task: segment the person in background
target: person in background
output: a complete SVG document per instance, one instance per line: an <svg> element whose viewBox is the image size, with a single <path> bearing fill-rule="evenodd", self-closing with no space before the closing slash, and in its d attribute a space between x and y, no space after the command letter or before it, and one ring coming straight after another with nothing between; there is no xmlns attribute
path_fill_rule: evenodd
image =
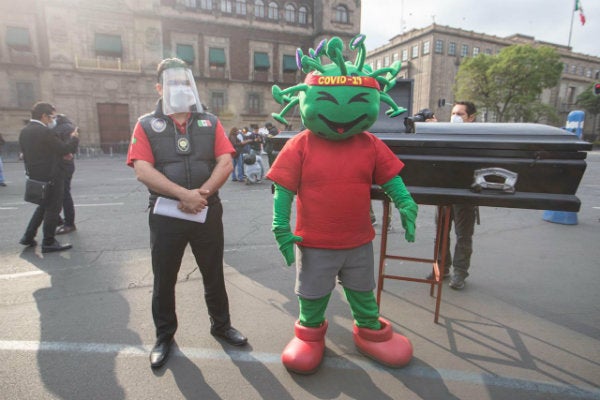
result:
<svg viewBox="0 0 600 400"><path fill-rule="evenodd" d="M21 131L19 137L19 143L23 157L26 172L29 178L38 181L50 182L49 188L46 199L42 204L38 205L31 218L24 234L20 241L22 245L31 247L36 245L35 237L39 227L43 222L43 233L42 252L45 253L66 250L72 248L70 244L61 244L55 238L55 234L64 193L64 172L62 159L65 155L75 152L79 142L78 138L79 134L77 128L73 129L67 141L62 141L52 130L56 125L56 109L52 104L44 102L37 102L31 111L32 119Z"/></svg>
<svg viewBox="0 0 600 400"><path fill-rule="evenodd" d="M239 136L240 131L236 126L230 129L228 137L236 152L233 156L233 164L232 181L235 182L239 181L243 181L243 157L242 150L243 146Z"/></svg>
<svg viewBox="0 0 600 400"><path fill-rule="evenodd" d="M74 204L71 193L71 182L75 170L74 153L70 153L62 157L62 167L64 171L64 190L62 207L64 218L59 218L59 226L56 232L57 235L69 233L76 230L75 221L75 213ZM63 114L58 114L56 120L57 124L53 131L64 141L68 140L70 132L75 129L75 125Z"/></svg>
<svg viewBox="0 0 600 400"><path fill-rule="evenodd" d="M150 239L154 282L152 298L152 313L156 331L156 342L149 356L151 368L161 368L167 361L178 325L175 300L175 287L185 248L190 245L202 277L205 292L204 296L210 320L210 333L231 345L244 346L248 339L231 325L228 298L223 271L224 235L222 218L223 210L218 191L227 180L233 169L231 156L235 151L221 123L216 116L205 111L201 104L192 72L183 60L176 58L162 60L158 65L156 90L160 98L154 111L140 118L135 125L126 164L134 168L137 179L149 188L151 210L149 214ZM204 222L162 215L155 212L154 205L160 197L175 200L178 210L191 216L205 212Z"/></svg>
<svg viewBox="0 0 600 400"><path fill-rule="evenodd" d="M3 170L3 164L1 156L2 149L5 143L5 142L1 134L0 135L0 186L3 187L7 186L5 182L5 180Z"/></svg>
<svg viewBox="0 0 600 400"><path fill-rule="evenodd" d="M473 249L472 239L474 232L474 227L477 220L478 212L478 207L467 204L453 204L451 212L451 222L454 227L456 237L456 241L453 258L450 249L450 237L448 236L446 241L447 245L446 252L444 279L450 277L449 287L455 290L462 290L465 286L465 280L469 275L470 262ZM472 102L464 101L454 102L451 114L451 123L470 123L475 121L476 113L476 107ZM433 272L425 279L434 279Z"/></svg>
<svg viewBox="0 0 600 400"><path fill-rule="evenodd" d="M252 131L249 137L251 140L249 144L251 149L255 152L256 156L256 160L259 164L261 171L261 179L264 177L266 170L262 159L261 152L262 154L263 136L260 134L258 125L252 125Z"/></svg>
<svg viewBox="0 0 600 400"><path fill-rule="evenodd" d="M273 143L271 139L276 136L280 133L279 129L270 122L268 122L264 125L268 132L265 138L265 144L264 146L268 159L269 166L271 166L275 160L275 156L274 152Z"/></svg>

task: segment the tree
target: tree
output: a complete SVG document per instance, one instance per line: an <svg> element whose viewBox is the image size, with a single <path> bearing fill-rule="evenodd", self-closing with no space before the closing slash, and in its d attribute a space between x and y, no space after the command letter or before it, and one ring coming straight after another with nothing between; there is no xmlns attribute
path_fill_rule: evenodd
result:
<svg viewBox="0 0 600 400"><path fill-rule="evenodd" d="M594 84L591 84L585 91L578 95L576 100L576 104L585 110L589 114L593 117L593 121L592 125L593 129L592 134L597 137L595 129L596 129L596 123L598 114L600 114L600 96L596 96L593 92Z"/></svg>
<svg viewBox="0 0 600 400"><path fill-rule="evenodd" d="M510 120L527 122L538 121L543 118L556 121L556 113L552 107L542 104L539 98L544 89L555 87L559 82L563 67L560 57L554 48L547 46L534 47L530 45L513 45L503 49L496 55L479 54L475 57L466 59L460 66L456 78L454 89L455 98L472 101L479 106L495 113L498 121L505 122Z"/></svg>

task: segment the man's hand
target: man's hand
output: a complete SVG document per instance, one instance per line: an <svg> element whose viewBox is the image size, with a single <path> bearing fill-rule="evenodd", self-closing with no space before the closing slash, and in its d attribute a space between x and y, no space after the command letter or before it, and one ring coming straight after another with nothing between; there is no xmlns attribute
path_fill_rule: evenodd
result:
<svg viewBox="0 0 600 400"><path fill-rule="evenodd" d="M70 136L73 137L79 138L79 134L78 127L76 127L73 132L71 132Z"/></svg>
<svg viewBox="0 0 600 400"><path fill-rule="evenodd" d="M193 189L185 192L185 195L181 197L178 207L183 212L195 214L199 212L207 206L208 202L208 198L210 194L210 190L200 189Z"/></svg>

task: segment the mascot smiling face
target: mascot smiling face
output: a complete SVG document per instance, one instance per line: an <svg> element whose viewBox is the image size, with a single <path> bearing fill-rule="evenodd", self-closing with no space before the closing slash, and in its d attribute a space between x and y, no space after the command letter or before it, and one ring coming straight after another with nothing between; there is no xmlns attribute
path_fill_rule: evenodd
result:
<svg viewBox="0 0 600 400"><path fill-rule="evenodd" d="M330 140L344 140L351 136L369 129L377 121L381 101L392 107L386 112L392 118L407 110L399 108L387 93L396 84L395 77L402 65L397 62L386 68L373 72L369 65L364 64L366 49L364 43L365 35L358 35L350 42L350 50L359 50L355 63L344 61L343 53L344 45L340 38L334 37L328 42L324 40L320 43L316 50L310 49L309 55L304 55L299 48L296 56L298 67L308 74L303 83L284 90L275 85L272 90L274 99L281 104L287 104L280 114L273 113L273 118L287 125L284 115L294 106L299 106L301 117L304 125L315 134ZM325 65L320 63L320 56L328 56L332 63Z"/></svg>

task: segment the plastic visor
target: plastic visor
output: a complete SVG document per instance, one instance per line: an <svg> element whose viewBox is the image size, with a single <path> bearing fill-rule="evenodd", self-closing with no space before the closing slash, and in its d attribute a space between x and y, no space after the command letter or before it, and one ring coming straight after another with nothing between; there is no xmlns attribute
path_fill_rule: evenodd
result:
<svg viewBox="0 0 600 400"><path fill-rule="evenodd" d="M162 85L163 93L162 100L163 114L170 115L177 113L198 112L203 112L202 102L201 104L194 78L191 70L184 68L167 68L162 73Z"/></svg>

